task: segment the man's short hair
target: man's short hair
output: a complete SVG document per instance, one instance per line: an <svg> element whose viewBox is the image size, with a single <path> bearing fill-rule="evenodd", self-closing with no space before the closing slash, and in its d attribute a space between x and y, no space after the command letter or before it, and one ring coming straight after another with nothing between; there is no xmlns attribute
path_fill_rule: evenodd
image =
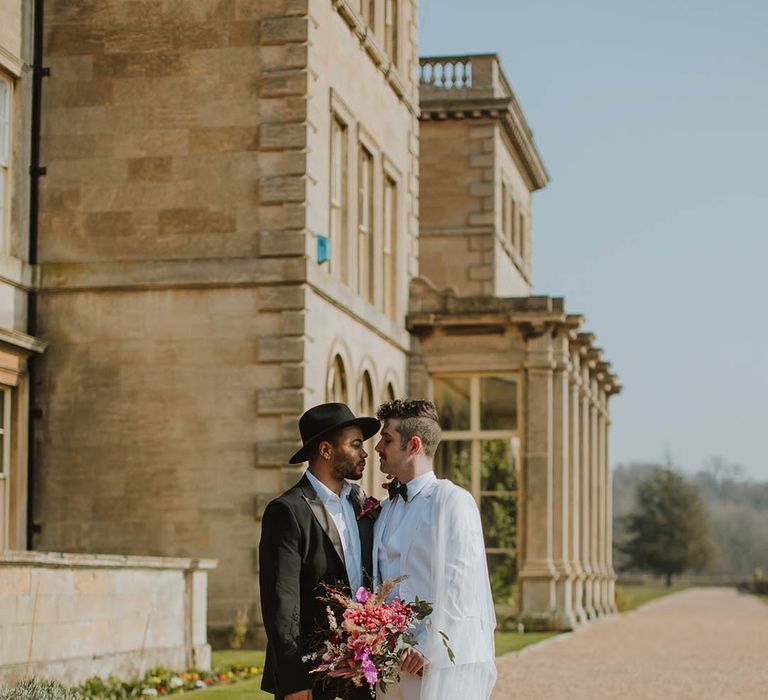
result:
<svg viewBox="0 0 768 700"><path fill-rule="evenodd" d="M335 448L339 446L339 441L344 430L344 428L340 428L330 432L314 443L307 448L307 459L310 464L316 461L320 456L320 444L323 442L328 442Z"/></svg>
<svg viewBox="0 0 768 700"><path fill-rule="evenodd" d="M438 413L433 403L425 400L409 399L396 399L383 404L379 408L377 412L377 418L382 421L389 419L396 419L400 421L396 428L401 437L401 449L404 449L413 436L418 436L421 440L426 456L432 457L440 441L442 432L439 423Z"/></svg>

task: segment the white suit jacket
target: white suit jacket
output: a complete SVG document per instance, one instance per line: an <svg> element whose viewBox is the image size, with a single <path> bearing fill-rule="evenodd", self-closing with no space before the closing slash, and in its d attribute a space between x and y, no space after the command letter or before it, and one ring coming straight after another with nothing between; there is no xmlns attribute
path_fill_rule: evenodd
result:
<svg viewBox="0 0 768 700"><path fill-rule="evenodd" d="M433 669L446 669L469 665L483 665L495 677L493 645L493 630L495 623L479 512L471 494L447 480L439 479L426 485L416 498L406 504L400 529L401 545L401 574L408 576L400 585L400 598L411 602L417 597L433 604L435 609L425 625L420 625L415 634L420 650L424 653ZM380 586L379 549L383 532L389 518L392 501L386 499L374 528L373 564L375 585ZM452 665L438 631L447 633L456 658Z"/></svg>

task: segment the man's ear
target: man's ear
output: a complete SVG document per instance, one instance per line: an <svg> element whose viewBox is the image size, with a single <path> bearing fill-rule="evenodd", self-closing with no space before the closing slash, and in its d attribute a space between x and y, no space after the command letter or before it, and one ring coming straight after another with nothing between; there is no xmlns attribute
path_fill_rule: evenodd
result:
<svg viewBox="0 0 768 700"><path fill-rule="evenodd" d="M333 448L332 444L327 441L321 441L318 447L319 453L321 457L327 461L330 460L331 455Z"/></svg>
<svg viewBox="0 0 768 700"><path fill-rule="evenodd" d="M414 455L419 453L422 449L423 444L421 438L415 434L410 440L408 445L408 449L409 455Z"/></svg>

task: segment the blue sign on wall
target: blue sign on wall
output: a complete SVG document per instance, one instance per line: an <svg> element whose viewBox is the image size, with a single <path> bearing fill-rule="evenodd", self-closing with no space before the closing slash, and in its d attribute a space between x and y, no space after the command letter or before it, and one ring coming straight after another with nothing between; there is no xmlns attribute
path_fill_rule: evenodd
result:
<svg viewBox="0 0 768 700"><path fill-rule="evenodd" d="M328 236L318 235L317 238L317 260L318 264L322 264L330 259L330 242Z"/></svg>

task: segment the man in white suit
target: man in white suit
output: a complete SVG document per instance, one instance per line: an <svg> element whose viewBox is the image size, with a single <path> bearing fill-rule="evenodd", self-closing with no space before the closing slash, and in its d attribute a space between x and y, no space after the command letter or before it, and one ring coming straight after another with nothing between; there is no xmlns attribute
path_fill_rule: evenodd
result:
<svg viewBox="0 0 768 700"><path fill-rule="evenodd" d="M374 530L373 563L375 584L400 576L407 576L392 594L411 602L417 597L433 604L433 614L416 629L417 649L406 652L401 662L401 683L387 689L386 700L488 700L496 678L493 636L495 621L479 512L471 494L447 480L436 478L433 469L434 454L441 436L437 412L432 402L420 400L395 400L382 405L376 414L383 424L380 440L375 448L380 457L382 471L391 477L389 498L384 502ZM455 658L451 661L441 633L446 633Z"/></svg>

